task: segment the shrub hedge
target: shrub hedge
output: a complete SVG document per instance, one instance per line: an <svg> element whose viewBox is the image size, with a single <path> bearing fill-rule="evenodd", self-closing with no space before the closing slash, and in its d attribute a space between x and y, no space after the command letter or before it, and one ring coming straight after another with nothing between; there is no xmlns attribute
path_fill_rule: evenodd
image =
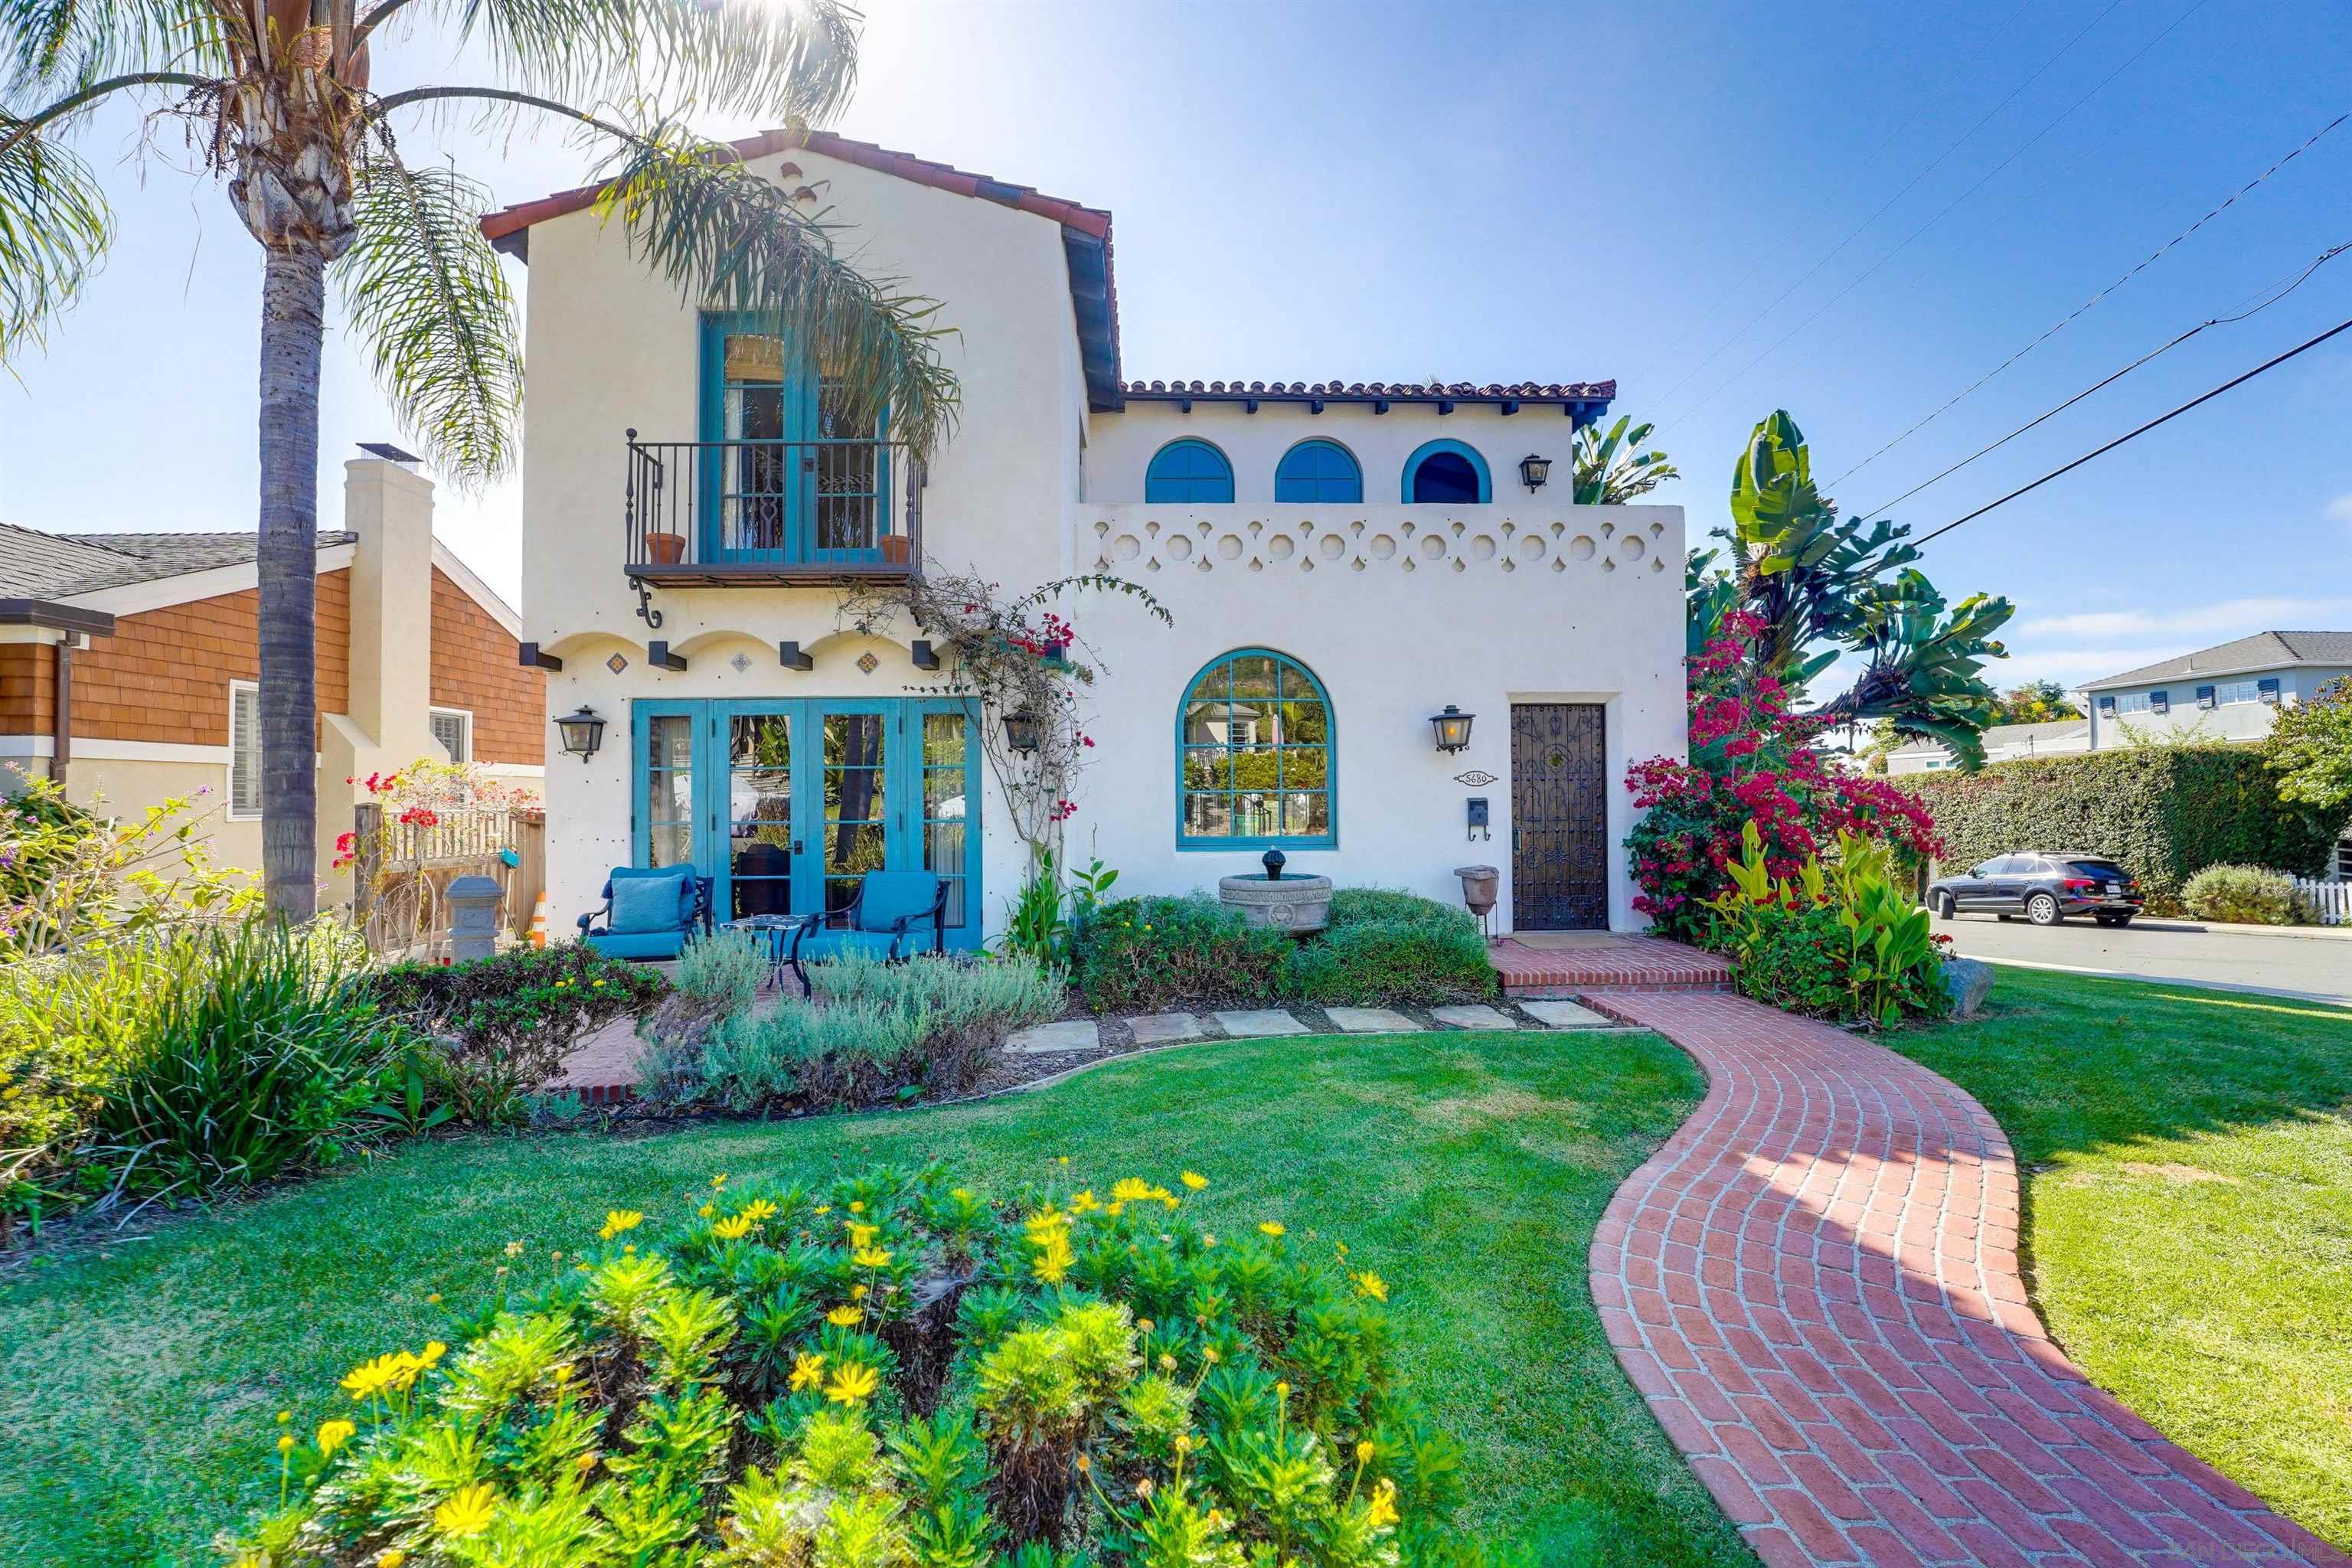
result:
<svg viewBox="0 0 2352 1568"><path fill-rule="evenodd" d="M2302 917L2302 905L2292 879L2284 873L2257 867L2216 864L2206 868L2191 878L2183 893L2188 912L2200 919L2226 922L2282 925L2296 923Z"/></svg>
<svg viewBox="0 0 2352 1568"><path fill-rule="evenodd" d="M1973 774L1944 773L1905 777L1898 782L1926 805L1947 847L1942 864L1961 868L1997 855L2032 848L2084 850L2113 857L2137 876L2151 905L2167 912L2180 908L2189 879L2204 867L2221 863L2254 864L2307 875L2319 870L2337 826L2281 800L2263 748L2252 746L2131 748L2000 763Z"/></svg>
<svg viewBox="0 0 2352 1568"><path fill-rule="evenodd" d="M1258 1005L1290 1003L1327 1005L1367 1005L1484 1000L1494 995L1496 981L1476 921L1465 910L1403 892L1380 889L1335 890L1328 929L1304 942L1276 930L1248 926L1239 913L1205 894L1123 900L1105 906L1075 943L1075 976L1088 1006L1097 1013L1155 1011L1179 1005Z"/></svg>

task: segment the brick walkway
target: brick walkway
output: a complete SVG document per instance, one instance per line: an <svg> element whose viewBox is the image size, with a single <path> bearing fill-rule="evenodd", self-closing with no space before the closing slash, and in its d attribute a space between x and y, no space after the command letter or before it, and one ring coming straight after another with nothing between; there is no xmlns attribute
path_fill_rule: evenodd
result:
<svg viewBox="0 0 2352 1568"><path fill-rule="evenodd" d="M1667 1432L1766 1563L2138 1564L2352 1564L2095 1389L2048 1337L2027 1300L2018 1265L2019 1189L2009 1143L1988 1113L1958 1088L1879 1046L1725 994L1595 994L1592 1005L1669 1036L1702 1063L1711 1084L1699 1110L1614 1196L1590 1249L1591 1285L1616 1354Z"/></svg>

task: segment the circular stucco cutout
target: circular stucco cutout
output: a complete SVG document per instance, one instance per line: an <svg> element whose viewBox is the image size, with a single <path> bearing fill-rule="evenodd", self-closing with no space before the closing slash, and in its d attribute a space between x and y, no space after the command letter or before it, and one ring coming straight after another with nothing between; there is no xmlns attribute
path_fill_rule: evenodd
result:
<svg viewBox="0 0 2352 1568"><path fill-rule="evenodd" d="M1275 561L1287 560L1295 551L1295 542L1288 534L1276 534L1266 541L1266 554Z"/></svg>
<svg viewBox="0 0 2352 1568"><path fill-rule="evenodd" d="M1219 538L1216 546L1219 555L1228 561L1238 559L1244 548L1242 540L1236 535L1228 533Z"/></svg>
<svg viewBox="0 0 2352 1568"><path fill-rule="evenodd" d="M1447 548L1446 542L1441 535L1434 533L1426 533L1420 542L1420 550L1423 556L1429 561L1435 562L1444 558Z"/></svg>
<svg viewBox="0 0 2352 1568"><path fill-rule="evenodd" d="M1113 544L1113 552L1117 558L1123 561L1134 560L1140 552L1141 547L1140 542L1131 532L1118 535Z"/></svg>
<svg viewBox="0 0 2352 1568"><path fill-rule="evenodd" d="M1645 542L1640 535L1628 532L1619 542L1620 553L1628 561L1638 561L1644 555L1646 548Z"/></svg>
<svg viewBox="0 0 2352 1568"><path fill-rule="evenodd" d="M1346 553L1347 546L1345 540L1337 533L1326 533L1316 546L1326 561L1337 561Z"/></svg>
<svg viewBox="0 0 2352 1568"><path fill-rule="evenodd" d="M1482 562L1491 560L1496 552L1496 542L1491 535L1481 534L1474 537L1470 543L1470 553L1475 559Z"/></svg>
<svg viewBox="0 0 2352 1568"><path fill-rule="evenodd" d="M1540 561L1547 552L1547 543L1540 534L1530 532L1520 537L1517 542L1517 552L1520 559L1532 563Z"/></svg>
<svg viewBox="0 0 2352 1568"><path fill-rule="evenodd" d="M1590 535L1579 534L1570 542L1569 550L1575 559L1580 561L1591 560L1596 552L1597 547L1595 541Z"/></svg>
<svg viewBox="0 0 2352 1568"><path fill-rule="evenodd" d="M1395 541L1389 535L1382 533L1374 536L1370 542L1368 547L1369 553L1376 559L1386 560L1393 556L1396 550Z"/></svg>
<svg viewBox="0 0 2352 1568"><path fill-rule="evenodd" d="M1181 534L1171 534L1166 542L1164 547L1165 552L1171 560L1181 561L1189 559L1192 552L1192 544L1189 538Z"/></svg>

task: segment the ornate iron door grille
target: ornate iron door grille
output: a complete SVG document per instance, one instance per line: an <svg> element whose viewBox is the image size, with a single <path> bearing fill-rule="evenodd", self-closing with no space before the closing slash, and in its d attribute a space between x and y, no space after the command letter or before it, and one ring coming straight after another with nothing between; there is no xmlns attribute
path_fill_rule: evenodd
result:
<svg viewBox="0 0 2352 1568"><path fill-rule="evenodd" d="M1598 704L1515 704L1512 708L1513 857L1513 926L1523 930L1602 930L1607 928L1607 774L1603 708Z"/></svg>

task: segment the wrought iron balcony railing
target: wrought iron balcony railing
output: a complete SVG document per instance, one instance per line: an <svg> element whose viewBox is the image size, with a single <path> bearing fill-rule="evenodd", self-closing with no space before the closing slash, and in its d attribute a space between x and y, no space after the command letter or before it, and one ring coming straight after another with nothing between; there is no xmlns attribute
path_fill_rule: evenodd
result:
<svg viewBox="0 0 2352 1568"><path fill-rule="evenodd" d="M871 439L743 440L642 442L629 432L625 496L625 571L640 588L673 584L786 584L911 574L921 563L921 465L902 443Z"/></svg>

